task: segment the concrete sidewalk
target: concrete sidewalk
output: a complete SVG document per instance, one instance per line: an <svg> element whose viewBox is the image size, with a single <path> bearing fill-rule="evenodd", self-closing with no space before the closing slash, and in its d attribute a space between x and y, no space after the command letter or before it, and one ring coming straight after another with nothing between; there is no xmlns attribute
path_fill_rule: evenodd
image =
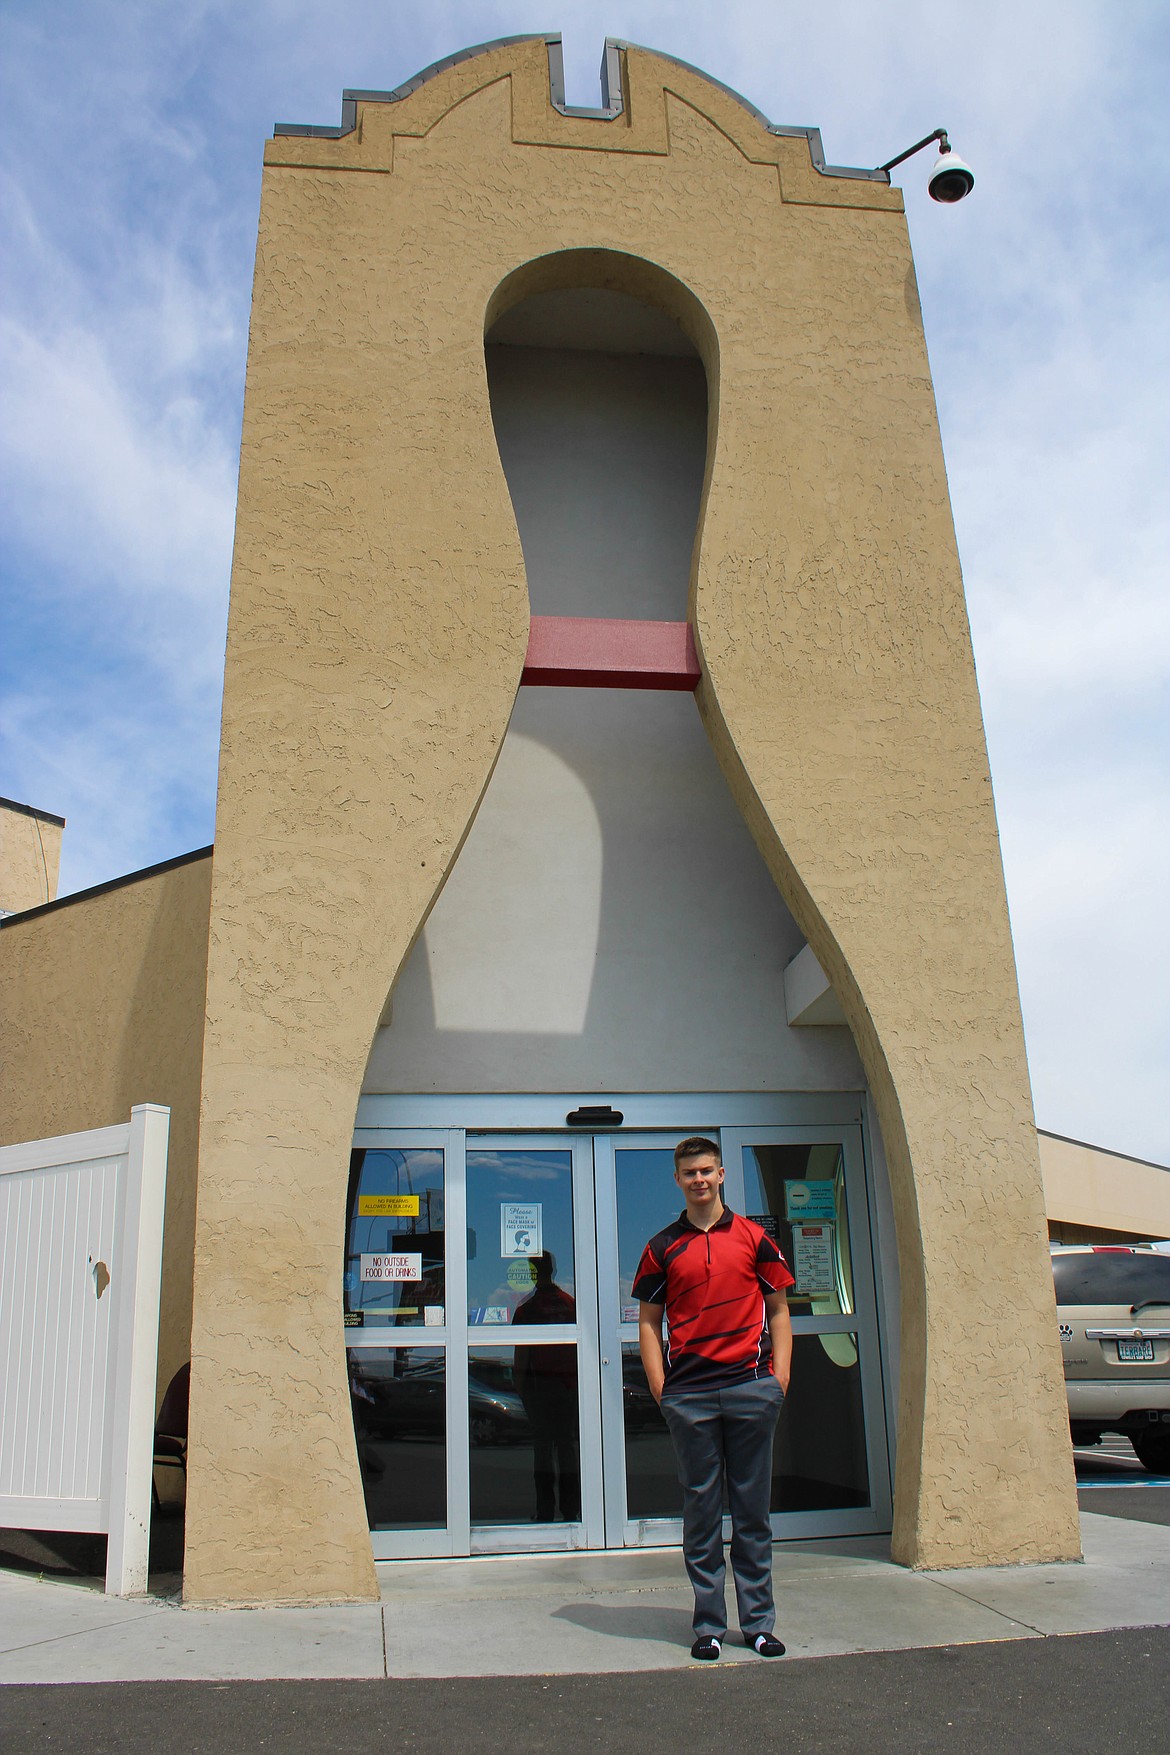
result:
<svg viewBox="0 0 1170 1755"><path fill-rule="evenodd" d="M382 1605L311 1609L205 1610L182 1608L177 1598L108 1599L92 1586L0 1571L0 1682L63 1683L120 1681L570 1675L690 1668L690 1597L677 1550L623 1552L381 1565ZM775 1550L778 1628L793 1657L908 1650L1170 1624L1170 1527L1087 1513L1081 1516L1085 1564L914 1574L892 1564L881 1539L784 1545ZM732 1635L721 1664L761 1665Z"/></svg>

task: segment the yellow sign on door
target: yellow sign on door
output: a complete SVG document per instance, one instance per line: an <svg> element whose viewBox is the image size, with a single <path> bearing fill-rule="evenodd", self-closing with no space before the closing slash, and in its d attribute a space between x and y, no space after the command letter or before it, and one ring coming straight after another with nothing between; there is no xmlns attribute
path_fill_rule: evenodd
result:
<svg viewBox="0 0 1170 1755"><path fill-rule="evenodd" d="M391 1216L418 1217L420 1212L420 1195L365 1195L358 1198L358 1211L360 1216Z"/></svg>

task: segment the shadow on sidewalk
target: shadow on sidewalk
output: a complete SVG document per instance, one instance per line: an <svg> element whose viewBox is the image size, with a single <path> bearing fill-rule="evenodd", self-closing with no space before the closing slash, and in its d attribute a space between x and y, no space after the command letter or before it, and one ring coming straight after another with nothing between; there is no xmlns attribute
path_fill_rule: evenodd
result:
<svg viewBox="0 0 1170 1755"><path fill-rule="evenodd" d="M676 1646L689 1645L694 1636L689 1612L662 1607L608 1605L592 1601L565 1604L552 1612L552 1618L563 1620L592 1632L624 1640L644 1640Z"/></svg>
<svg viewBox="0 0 1170 1755"><path fill-rule="evenodd" d="M107 1537L102 1534L0 1528L0 1569L72 1582L104 1592ZM154 1510L151 1521L149 1561L149 1595L170 1598L181 1591L184 1547L184 1520L181 1508Z"/></svg>

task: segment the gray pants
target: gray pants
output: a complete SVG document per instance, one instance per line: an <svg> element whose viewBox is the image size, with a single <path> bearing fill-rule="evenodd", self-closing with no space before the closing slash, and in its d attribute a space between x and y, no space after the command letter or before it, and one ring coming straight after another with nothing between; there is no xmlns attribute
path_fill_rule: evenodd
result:
<svg viewBox="0 0 1170 1755"><path fill-rule="evenodd" d="M732 1523L731 1559L741 1631L750 1638L773 1631L772 1538L769 1516L773 1437L784 1394L772 1375L729 1388L664 1396L661 1405L675 1449L680 1482L684 1491L684 1559L695 1597L693 1625L697 1637L726 1635L725 1568L722 1522L723 1489L725 1481Z"/></svg>

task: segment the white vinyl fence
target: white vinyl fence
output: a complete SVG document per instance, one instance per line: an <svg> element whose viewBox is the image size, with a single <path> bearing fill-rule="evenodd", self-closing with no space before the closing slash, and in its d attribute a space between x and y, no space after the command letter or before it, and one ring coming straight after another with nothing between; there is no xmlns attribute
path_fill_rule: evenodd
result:
<svg viewBox="0 0 1170 1755"><path fill-rule="evenodd" d="M138 1595L147 1589L159 1300L169 1109L150 1104L134 1107L128 1124L0 1148L0 1527L109 1533L106 1592Z"/></svg>

